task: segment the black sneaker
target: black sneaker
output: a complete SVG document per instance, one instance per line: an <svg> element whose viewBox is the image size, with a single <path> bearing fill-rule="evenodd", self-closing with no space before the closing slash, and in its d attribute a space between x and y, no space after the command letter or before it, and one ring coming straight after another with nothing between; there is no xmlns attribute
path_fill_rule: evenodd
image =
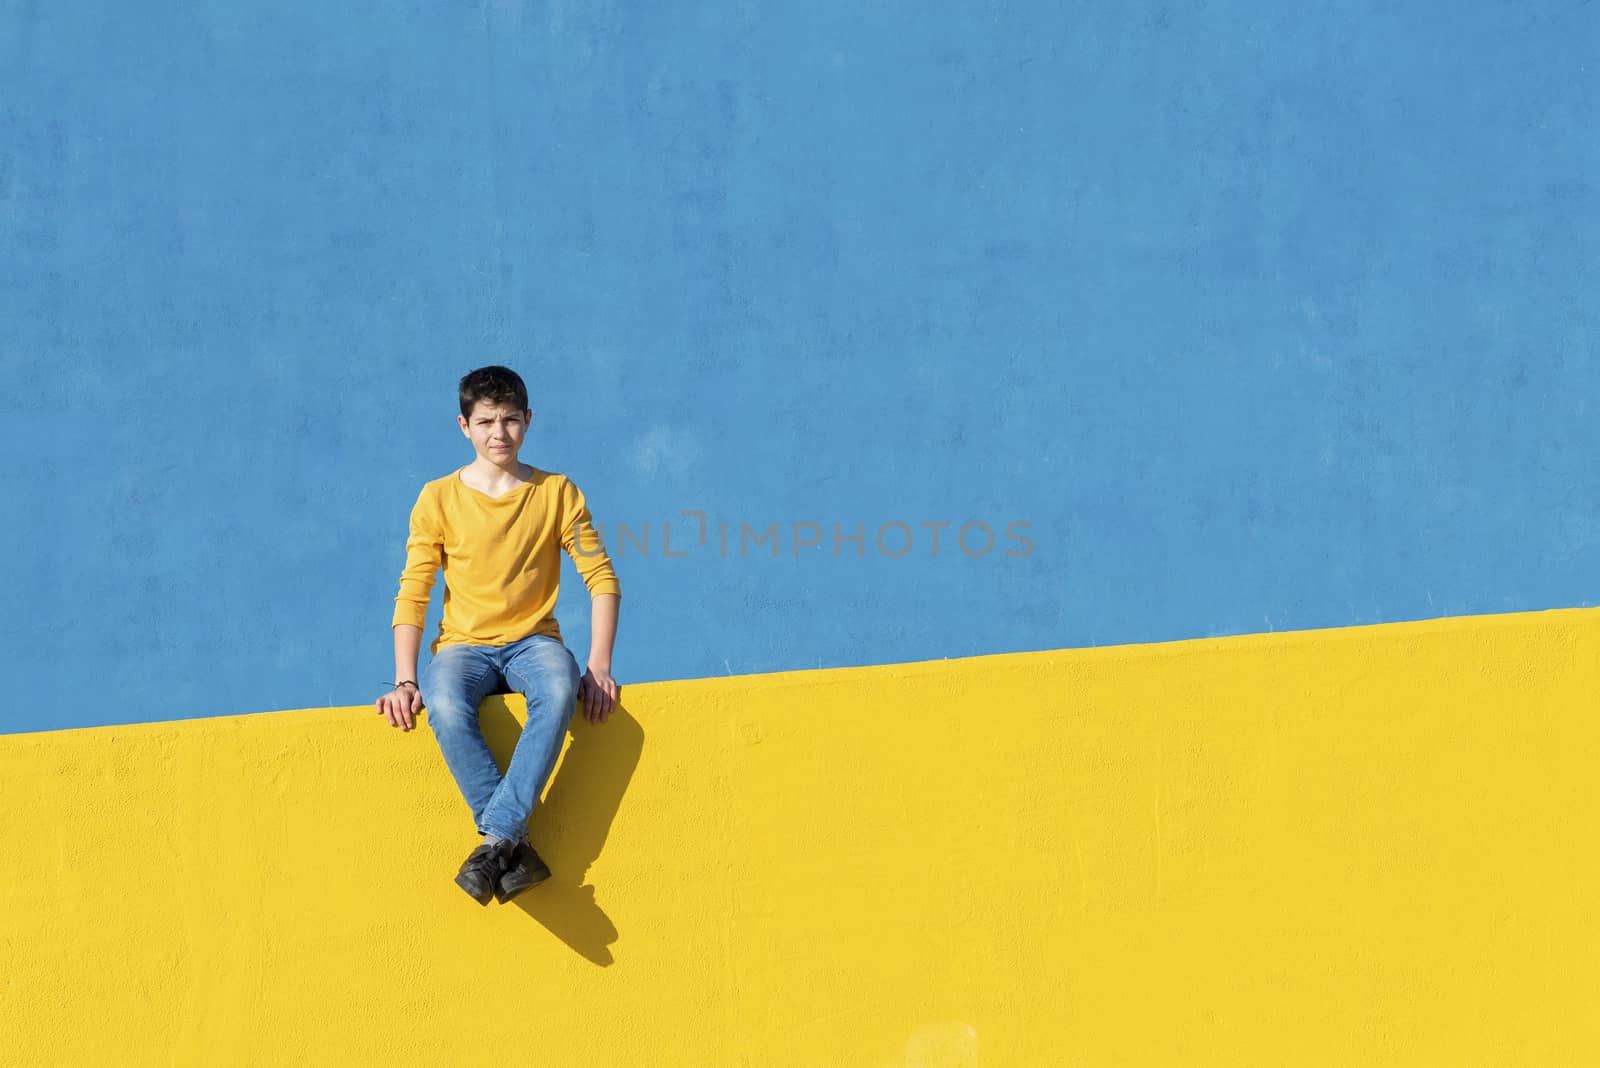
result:
<svg viewBox="0 0 1600 1068"><path fill-rule="evenodd" d="M509 866L514 844L507 840L501 840L493 844L486 843L477 847L463 863L454 881L481 905L486 905L495 892L501 877Z"/></svg>
<svg viewBox="0 0 1600 1068"><path fill-rule="evenodd" d="M495 894L497 902L504 904L523 891L549 878L552 872L528 843L520 840L516 845L507 868L499 879Z"/></svg>

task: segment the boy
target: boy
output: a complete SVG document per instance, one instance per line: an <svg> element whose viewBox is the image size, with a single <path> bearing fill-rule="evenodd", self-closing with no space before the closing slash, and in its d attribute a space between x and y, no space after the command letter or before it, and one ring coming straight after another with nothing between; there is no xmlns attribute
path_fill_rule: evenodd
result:
<svg viewBox="0 0 1600 1068"><path fill-rule="evenodd" d="M492 895L503 903L551 874L527 840L528 819L554 767L580 692L589 721L604 722L616 704L618 688L610 673L621 587L579 490L567 477L521 463L517 456L531 418L524 381L507 367L491 366L469 372L459 383L460 427L476 452L474 462L424 486L411 513L407 555L393 617L396 681L394 689L377 700L377 709L391 725L409 731L423 706L447 764L484 840L466 859L454 881L483 906ZM575 659L562 643L553 611L558 597L562 548L573 558L592 598L592 638L587 671L580 680ZM484 696L515 691L526 696L527 720L503 778L481 732L477 709ZM434 655L419 683L416 670L432 582L442 567L446 585L440 631L429 649Z"/></svg>

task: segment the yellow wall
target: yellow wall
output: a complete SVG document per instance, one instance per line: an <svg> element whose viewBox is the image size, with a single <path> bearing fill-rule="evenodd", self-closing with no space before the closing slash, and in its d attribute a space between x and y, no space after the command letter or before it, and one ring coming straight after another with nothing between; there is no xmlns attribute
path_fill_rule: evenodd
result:
<svg viewBox="0 0 1600 1068"><path fill-rule="evenodd" d="M1600 980L1595 904L1600 613L1584 610L635 686L625 690L626 713L597 729L580 721L534 835L558 875L512 905L480 908L450 881L476 837L427 731L397 733L360 707L0 737L0 1064L405 1063L844 1065L1222 1064L1568 1064L1600 1061L1600 1028L1590 1002ZM505 744L519 705L493 701L488 713ZM108 700L89 681L62 700Z"/></svg>

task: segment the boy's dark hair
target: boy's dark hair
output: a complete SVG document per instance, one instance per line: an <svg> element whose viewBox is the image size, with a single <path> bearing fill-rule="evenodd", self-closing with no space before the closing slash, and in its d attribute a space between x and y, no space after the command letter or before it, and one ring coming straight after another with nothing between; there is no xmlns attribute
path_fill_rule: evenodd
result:
<svg viewBox="0 0 1600 1068"><path fill-rule="evenodd" d="M519 412L528 410L527 392L523 381L517 373L503 366L493 365L472 370L459 381L459 397L462 417L469 417L478 401L487 401L495 405L512 404Z"/></svg>

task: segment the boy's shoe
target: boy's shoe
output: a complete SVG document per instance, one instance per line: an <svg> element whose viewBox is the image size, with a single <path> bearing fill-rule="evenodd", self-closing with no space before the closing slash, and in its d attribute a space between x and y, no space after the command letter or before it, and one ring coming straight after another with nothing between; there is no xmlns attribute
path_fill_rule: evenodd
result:
<svg viewBox="0 0 1600 1068"><path fill-rule="evenodd" d="M501 876L496 888L496 898L499 903L504 904L523 891L549 878L552 872L526 841L519 841L516 845L507 868Z"/></svg>
<svg viewBox="0 0 1600 1068"><path fill-rule="evenodd" d="M486 905L495 892L501 877L511 862L513 843L507 840L501 840L493 844L483 844L474 849L464 862L454 881L481 905Z"/></svg>

